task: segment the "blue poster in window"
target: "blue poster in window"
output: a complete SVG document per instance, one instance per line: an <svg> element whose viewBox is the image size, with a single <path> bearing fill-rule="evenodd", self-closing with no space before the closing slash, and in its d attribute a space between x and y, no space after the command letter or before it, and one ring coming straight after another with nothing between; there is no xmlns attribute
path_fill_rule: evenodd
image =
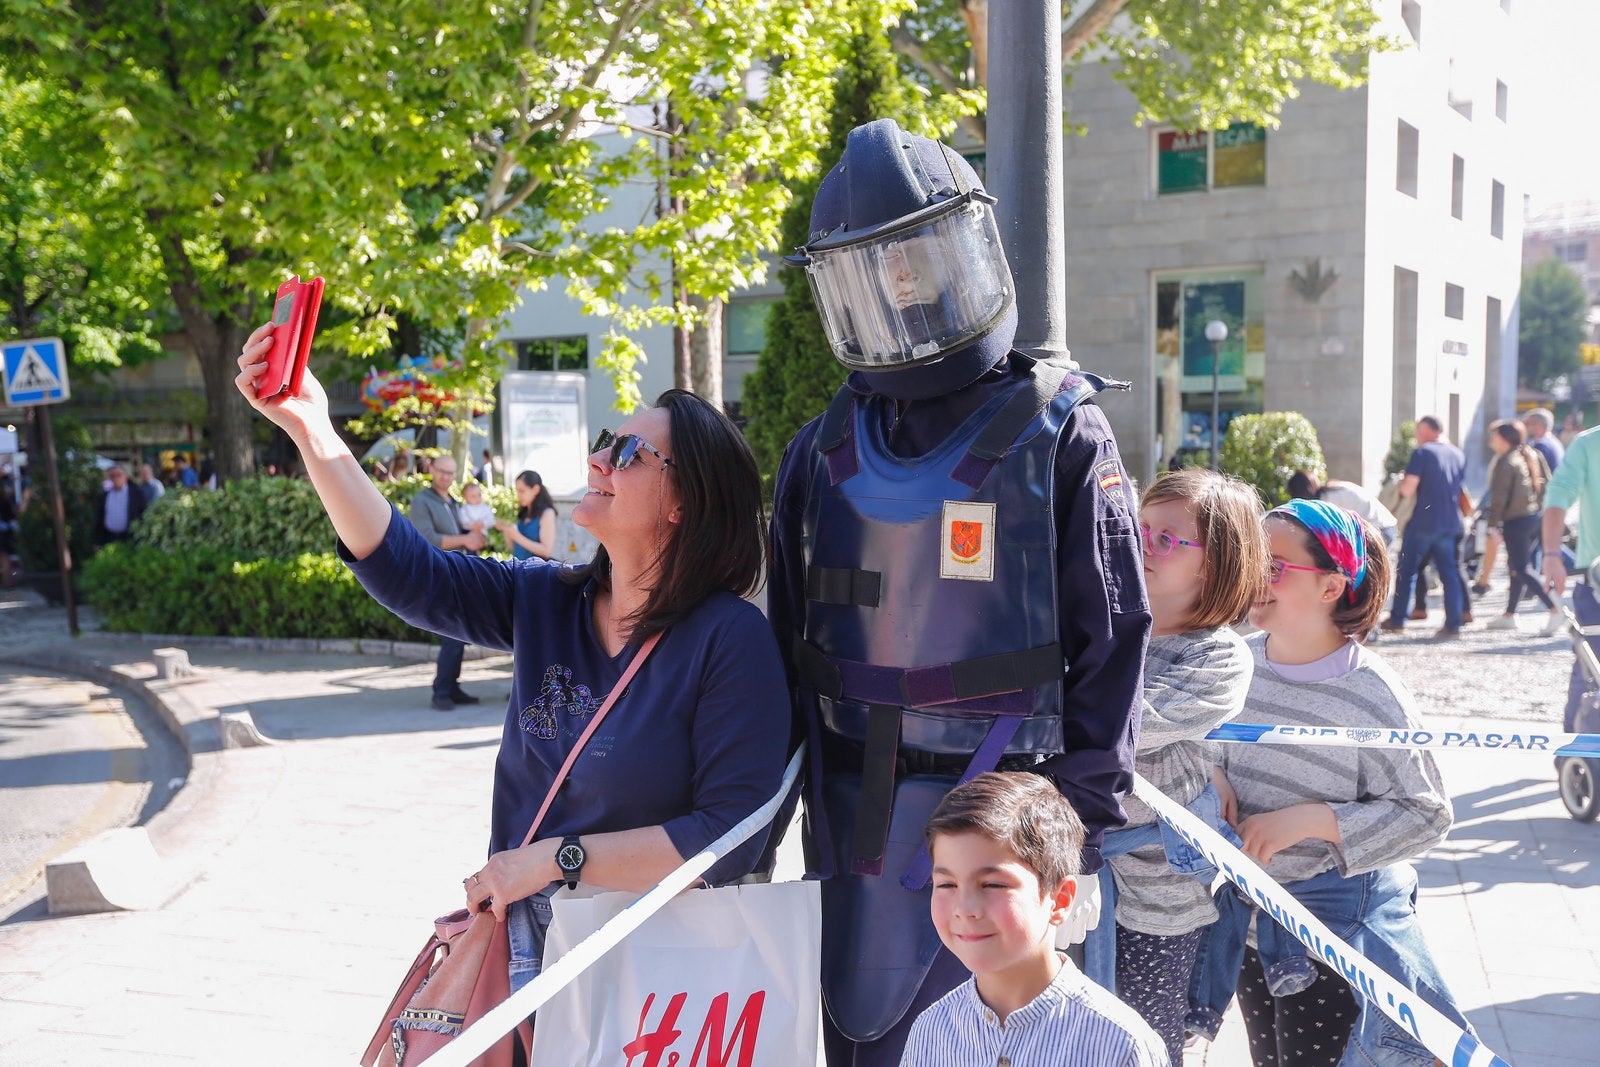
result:
<svg viewBox="0 0 1600 1067"><path fill-rule="evenodd" d="M1181 389L1185 392L1210 392L1213 382L1213 347L1205 335L1208 322L1219 320L1228 327L1228 337L1217 347L1217 387L1221 393L1243 392L1245 388L1245 283L1241 280L1191 283L1184 285L1182 301L1182 374Z"/></svg>

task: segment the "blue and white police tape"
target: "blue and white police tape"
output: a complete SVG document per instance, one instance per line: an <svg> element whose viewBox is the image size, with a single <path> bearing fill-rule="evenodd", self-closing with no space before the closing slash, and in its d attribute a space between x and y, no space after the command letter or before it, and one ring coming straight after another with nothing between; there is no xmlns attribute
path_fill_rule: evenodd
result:
<svg viewBox="0 0 1600 1067"><path fill-rule="evenodd" d="M429 1060L430 1067L465 1067L517 1024L529 1016L701 876L719 859L746 841L771 820L796 781L804 751L803 747L791 759L777 794L697 855L688 859L627 908L595 931L526 985L476 1021Z"/></svg>
<svg viewBox="0 0 1600 1067"><path fill-rule="evenodd" d="M1352 948L1316 918L1256 864L1200 820L1136 774L1134 794L1211 861L1228 878L1270 915L1349 982L1356 994L1370 1002L1410 1033L1448 1067L1511 1067L1507 1062Z"/></svg>
<svg viewBox="0 0 1600 1067"><path fill-rule="evenodd" d="M1448 730L1365 728L1229 722L1211 731L1205 739L1220 742L1282 745L1325 745L1355 747L1454 750L1488 750L1534 752L1552 756L1600 758L1600 734L1586 733L1524 732L1513 730L1464 728Z"/></svg>

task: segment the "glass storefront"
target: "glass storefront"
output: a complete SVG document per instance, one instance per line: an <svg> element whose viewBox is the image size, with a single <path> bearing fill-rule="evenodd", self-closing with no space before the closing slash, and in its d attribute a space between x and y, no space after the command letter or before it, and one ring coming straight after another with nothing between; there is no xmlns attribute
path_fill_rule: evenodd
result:
<svg viewBox="0 0 1600 1067"><path fill-rule="evenodd" d="M1221 433L1235 414L1262 412L1265 355L1263 269L1200 271L1158 275L1155 280L1155 374L1157 386L1158 465L1209 463L1212 433L1211 418L1213 390L1217 393ZM1208 322L1221 321L1227 328L1227 338L1214 347L1205 334Z"/></svg>

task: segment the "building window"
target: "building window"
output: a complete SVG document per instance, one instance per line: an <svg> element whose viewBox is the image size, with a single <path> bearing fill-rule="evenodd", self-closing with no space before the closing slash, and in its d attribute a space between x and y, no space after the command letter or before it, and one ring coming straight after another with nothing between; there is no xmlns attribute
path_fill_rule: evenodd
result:
<svg viewBox="0 0 1600 1067"><path fill-rule="evenodd" d="M1448 80L1447 101L1450 107L1469 121L1472 117L1473 110L1472 89L1468 83L1465 63L1459 65L1453 57L1448 64Z"/></svg>
<svg viewBox="0 0 1600 1067"><path fill-rule="evenodd" d="M734 357L745 355L755 357L764 349L769 313L778 300L770 298L737 298L727 302L724 334L727 356Z"/></svg>
<svg viewBox="0 0 1600 1067"><path fill-rule="evenodd" d="M1460 219L1464 218L1465 182L1465 160L1458 155L1453 157L1452 172L1451 212L1453 218Z"/></svg>
<svg viewBox="0 0 1600 1067"><path fill-rule="evenodd" d="M1266 131L1264 127L1248 124L1237 124L1213 133L1164 130L1157 133L1156 189L1159 194L1181 193L1231 187L1264 185L1266 181Z"/></svg>
<svg viewBox="0 0 1600 1067"><path fill-rule="evenodd" d="M1504 234L1505 188L1503 184L1497 181L1491 181L1491 192L1490 231L1492 237L1503 239Z"/></svg>
<svg viewBox="0 0 1600 1067"><path fill-rule="evenodd" d="M1463 287L1447 283L1445 287L1445 300L1444 313L1446 317L1458 320L1464 319L1465 300Z"/></svg>
<svg viewBox="0 0 1600 1067"><path fill-rule="evenodd" d="M584 371L588 369L588 335L569 336L518 340L514 342L517 359L517 369L525 371Z"/></svg>
<svg viewBox="0 0 1600 1067"><path fill-rule="evenodd" d="M1552 253L1555 258L1565 263L1579 265L1586 264L1588 259L1588 242L1584 239L1557 241L1552 244Z"/></svg>
<svg viewBox="0 0 1600 1067"><path fill-rule="evenodd" d="M1265 275L1261 269L1157 276L1155 280L1155 363L1158 386L1157 403L1162 462L1208 462L1211 439L1211 404L1213 384L1213 349L1205 334L1206 323L1220 319L1228 328L1228 338L1217 347L1215 370L1221 432L1234 415L1263 411Z"/></svg>
<svg viewBox="0 0 1600 1067"><path fill-rule="evenodd" d="M1403 0L1401 8L1403 21L1416 45L1420 48L1422 41L1422 16L1421 5L1415 0Z"/></svg>
<svg viewBox="0 0 1600 1067"><path fill-rule="evenodd" d="M1496 95L1495 112L1497 120L1507 122L1508 106L1508 86L1502 81L1496 80Z"/></svg>
<svg viewBox="0 0 1600 1067"><path fill-rule="evenodd" d="M1398 124L1397 143L1397 167L1396 188L1400 192L1416 199L1418 187L1418 171L1419 137L1417 129L1401 120Z"/></svg>

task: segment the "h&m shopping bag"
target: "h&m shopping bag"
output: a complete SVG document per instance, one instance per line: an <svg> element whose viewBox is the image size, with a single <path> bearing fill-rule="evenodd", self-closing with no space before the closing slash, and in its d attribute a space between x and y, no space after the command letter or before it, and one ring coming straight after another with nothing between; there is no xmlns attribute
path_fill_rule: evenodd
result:
<svg viewBox="0 0 1600 1067"><path fill-rule="evenodd" d="M820 902L818 883L811 881L743 885L690 891L678 896L537 1011L531 1067L741 1067L814 1063L819 1038ZM585 898L556 896L545 950L546 968L634 901L631 893L607 893Z"/></svg>

